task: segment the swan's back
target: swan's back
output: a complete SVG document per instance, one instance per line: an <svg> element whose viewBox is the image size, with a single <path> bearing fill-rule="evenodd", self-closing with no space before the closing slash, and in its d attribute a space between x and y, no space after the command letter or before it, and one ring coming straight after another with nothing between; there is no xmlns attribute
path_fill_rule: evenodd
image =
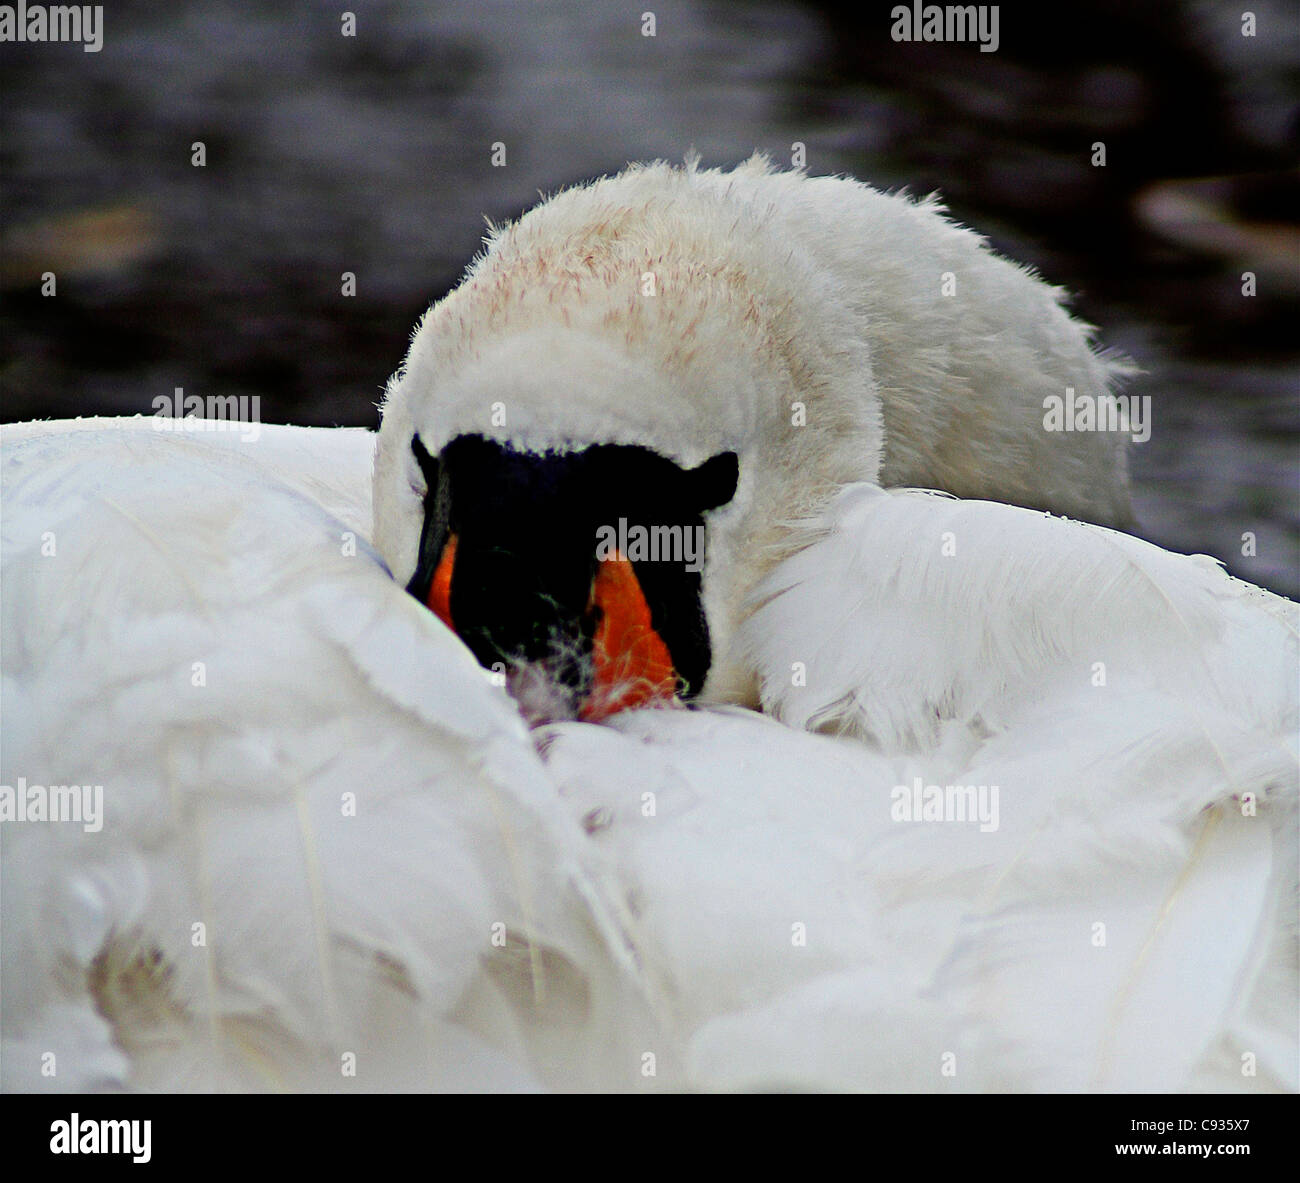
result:
<svg viewBox="0 0 1300 1183"><path fill-rule="evenodd" d="M382 1089L615 1087L629 1080L609 1051L637 1031L639 1002L616 922L588 879L579 826L553 797L516 713L449 633L389 579L354 520L366 517L372 434L265 427L254 444L230 435L157 433L149 420L4 435L4 784L103 786L99 824L27 820L3 825L5 1089ZM555 1048L615 1020L597 1054L558 1055Z"/></svg>
<svg viewBox="0 0 1300 1183"><path fill-rule="evenodd" d="M390 579L360 532L370 440L363 434L270 428L264 453L226 438L154 434L145 423L4 433L4 785L103 784L102 829L70 822L6 821L2 827L4 1088L315 1089L798 1087L926 1090L1296 1088L1296 611L1292 604L1124 536L1011 507L860 487L844 491L800 552L776 568L747 634L773 719L730 708L627 712L608 726L560 724L532 734L453 635Z"/></svg>

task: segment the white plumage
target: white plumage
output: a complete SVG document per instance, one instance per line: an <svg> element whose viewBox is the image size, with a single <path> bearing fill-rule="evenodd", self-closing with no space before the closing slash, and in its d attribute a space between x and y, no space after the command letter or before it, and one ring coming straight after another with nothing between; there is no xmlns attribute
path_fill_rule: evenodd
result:
<svg viewBox="0 0 1300 1183"><path fill-rule="evenodd" d="M363 537L371 439L363 432L264 428L262 440L156 434L146 419L4 429L4 783L103 783L104 830L51 821L3 824L5 1088L617 1088L798 1086L898 1089L1295 1088L1295 608L1196 559L1173 556L1116 533L1013 508L861 486L841 493L821 543L779 568L752 637L777 715L796 725L823 719L875 743L813 735L734 707L630 712L607 726L559 724L529 736L512 705L445 628L390 580ZM922 783L1000 786L998 828L892 819L893 789ZM796 615L809 644L825 644L850 621L856 645L833 648L851 695L792 687L782 614ZM809 614L802 563L828 576ZM892 544L898 537L934 539L930 553Z"/></svg>
<svg viewBox="0 0 1300 1183"><path fill-rule="evenodd" d="M103 830L90 833L77 823L7 822L3 828L5 1088L257 1088L616 1087L617 1047L638 1034L637 998L623 999L626 943L586 867L580 829L555 798L517 714L450 633L391 582L350 513L365 510L373 436L365 432L265 428L255 444L230 436L157 434L149 420L93 422L80 431L4 430L4 784L103 784ZM566 1039L576 1005L611 1040L530 1059L531 1041ZM346 1054L356 1055L356 1076L343 1076Z"/></svg>
<svg viewBox="0 0 1300 1183"><path fill-rule="evenodd" d="M103 784L104 825L7 820L0 829L5 1089L833 1088L974 1091L996 1089L1297 1089L1297 609L1229 576L1209 559L1173 555L1112 530L974 497L996 495L1121 522L1128 513L1121 448L1094 435L1049 439L1027 425L1042 391L1071 382L1100 394L1113 375L1047 289L924 206L750 166L731 175L654 167L559 196L499 237L461 290L427 317L388 399L379 441L365 432L263 427L260 435L158 432L151 420L104 420L3 428L3 785ZM725 447L742 456L736 504L712 516L704 600L725 650L708 705L526 729L514 704L429 610L401 590L413 564L423 486L407 454L417 429L433 452L458 431L481 430L526 448L639 441L690 465ZM621 287L655 243L685 244L679 254L649 254L658 305ZM845 271L867 228L878 283L853 288ZM792 399L811 412L796 448L783 451ZM944 268L957 271L959 304L926 293ZM922 480L968 497L879 487ZM838 209L852 233L815 232ZM946 821L925 808L947 793Z"/></svg>

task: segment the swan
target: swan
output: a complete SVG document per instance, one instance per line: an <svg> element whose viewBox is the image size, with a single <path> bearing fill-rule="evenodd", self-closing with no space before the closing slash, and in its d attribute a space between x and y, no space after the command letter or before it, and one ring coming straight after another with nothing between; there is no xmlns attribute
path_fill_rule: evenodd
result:
<svg viewBox="0 0 1300 1183"><path fill-rule="evenodd" d="M259 435L159 432L147 417L2 426L4 731L0 768L5 1090L655 1090L783 1088L931 1091L1297 1089L1297 607L1201 557L1171 554L1116 529L1130 521L1121 445L1112 436L1044 434L1041 399L1064 386L1099 397L1121 376L1045 286L921 204L752 162L730 173L653 165L558 195L498 233L459 289L428 313L386 395L380 432L263 426ZM634 526L703 531L703 562L629 558ZM591 531L625 518L611 553L575 575L574 522ZM39 820L66 785L99 787L100 817ZM853 251L866 242L875 271L853 288Z"/></svg>

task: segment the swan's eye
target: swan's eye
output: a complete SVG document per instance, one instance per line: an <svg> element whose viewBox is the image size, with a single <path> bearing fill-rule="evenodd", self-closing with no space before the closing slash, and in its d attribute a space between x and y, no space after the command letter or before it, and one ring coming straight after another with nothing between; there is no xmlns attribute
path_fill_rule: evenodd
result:
<svg viewBox="0 0 1300 1183"><path fill-rule="evenodd" d="M736 455L727 452L689 470L645 448L597 444L577 451L529 452L477 436L455 438L434 458L416 436L411 446L427 482L418 566L407 589L457 633L486 668L507 668L507 685L527 688L520 701L533 716L599 719L627 707L699 693L712 659L700 592L706 540L705 513L731 500L739 477Z"/></svg>

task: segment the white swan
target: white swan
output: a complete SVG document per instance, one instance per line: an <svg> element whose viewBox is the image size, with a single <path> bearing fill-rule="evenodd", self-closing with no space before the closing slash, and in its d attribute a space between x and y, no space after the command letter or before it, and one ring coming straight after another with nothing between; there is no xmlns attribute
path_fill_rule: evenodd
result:
<svg viewBox="0 0 1300 1183"><path fill-rule="evenodd" d="M889 414L840 451L853 426L837 411L798 466L767 469L758 405L789 396L743 366L748 338L718 334L687 367L741 393L684 396L654 344L628 362L612 308L509 286L488 256L477 268L485 335L472 332L472 293L430 315L391 391L375 467L376 534L397 583L366 540L372 437L360 432L263 427L261 439L156 433L147 419L3 428L3 785L103 784L103 826L18 820L2 825L4 1088L462 1088L1285 1089L1296 1090L1297 609L1287 601L1117 532L1010 505L878 487L864 439L889 456ZM728 474L702 467L727 450L740 458L734 498L704 516L711 542L700 591L723 677L703 697L757 697L772 718L728 705L614 712L603 726L559 721L528 731L512 701L437 617L400 588L426 560L434 567L422 596L454 618L465 594L438 599L436 570L461 580L476 527L511 528L472 462L483 455L547 506L579 504L563 490L613 488L624 470L707 502ZM1093 436L1068 442L1029 433L1040 484L1023 498L1121 520L1125 509L1120 449ZM1011 313L1056 327L1043 381L1105 370L1041 286L996 260ZM531 329L506 324L517 305L590 320L588 337L555 335L526 368ZM804 517L754 563L745 552L764 503ZM525 221L496 248L552 274ZM625 188L695 184L653 169L607 183ZM805 403L810 427L842 388L815 382ZM429 347L459 322L467 314L459 355ZM440 559L458 521L468 541L450 569ZM941 449L908 460L939 485ZM445 453L457 434L482 434L487 450ZM962 387L1010 414L997 384ZM578 472L569 460L590 453L617 463ZM681 229L668 200L645 218ZM755 185L800 186L751 165ZM1060 474L1100 465L1094 485ZM697 172L719 194L739 181ZM1016 357L1014 324L996 340ZM649 385L621 385L636 365Z"/></svg>

